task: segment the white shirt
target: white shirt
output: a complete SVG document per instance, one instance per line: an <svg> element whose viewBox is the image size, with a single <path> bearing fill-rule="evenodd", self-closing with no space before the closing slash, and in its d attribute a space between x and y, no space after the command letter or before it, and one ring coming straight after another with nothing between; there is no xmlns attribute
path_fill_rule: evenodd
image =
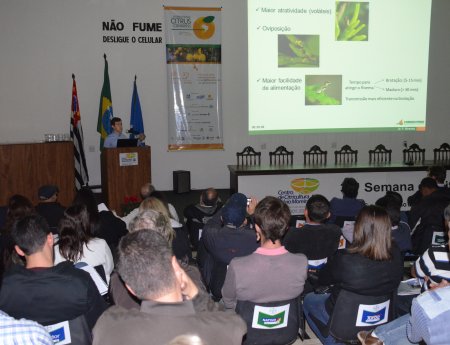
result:
<svg viewBox="0 0 450 345"><path fill-rule="evenodd" d="M79 262L84 262L93 267L100 265L103 265L105 271L107 282L109 285L110 276L113 270L114 266L113 258L110 249L107 244L103 239L97 238L92 238L88 243L83 246L83 255L75 264ZM58 244L54 246L54 265L67 260L63 257L61 255L59 251L59 246Z"/></svg>

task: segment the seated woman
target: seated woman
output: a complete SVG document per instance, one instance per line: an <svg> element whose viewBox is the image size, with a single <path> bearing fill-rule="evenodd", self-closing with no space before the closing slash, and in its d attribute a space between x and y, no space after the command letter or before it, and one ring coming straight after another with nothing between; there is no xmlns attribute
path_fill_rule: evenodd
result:
<svg viewBox="0 0 450 345"><path fill-rule="evenodd" d="M391 233L391 224L387 213L382 207L370 205L363 208L356 219L353 242L347 250L337 252L319 274L319 285L333 285L331 293L319 294L311 293L307 294L304 300L304 311L309 325L323 344L341 344L330 335L325 336L321 331L328 322L340 291L345 290L368 296L381 296L390 294L396 290L401 280L403 271L403 262L401 252L392 240Z"/></svg>
<svg viewBox="0 0 450 345"><path fill-rule="evenodd" d="M75 263L83 262L93 267L103 265L108 285L110 279L110 275L114 267L113 257L110 249L107 244L103 239L92 237L89 220L89 216L85 205L74 205L65 210L64 216L59 225L59 240L55 247L55 257L54 261L55 265L63 261L71 261Z"/></svg>
<svg viewBox="0 0 450 345"><path fill-rule="evenodd" d="M281 243L281 239L287 231L291 214L287 205L279 199L269 196L260 201L255 208L254 217L257 237L260 241L261 245L255 252L247 256L232 259L228 268L222 291L222 297L225 307L231 309L235 308L238 300L255 302L259 303L289 300L297 297L302 293L307 275L307 268L308 264L306 256L302 254L293 254L288 252Z"/></svg>
<svg viewBox="0 0 450 345"><path fill-rule="evenodd" d="M184 225L183 225L176 220L172 218L167 207L165 205L161 200L157 198L152 196L142 201L139 207L139 213L150 209L161 213L167 220L174 231L174 235L170 240L172 247L173 252L177 259L187 264L192 258L192 254L189 241L187 230Z"/></svg>

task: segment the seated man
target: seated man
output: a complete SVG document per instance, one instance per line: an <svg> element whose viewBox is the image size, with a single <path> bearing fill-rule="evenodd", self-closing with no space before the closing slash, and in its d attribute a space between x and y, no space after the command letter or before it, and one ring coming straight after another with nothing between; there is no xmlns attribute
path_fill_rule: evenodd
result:
<svg viewBox="0 0 450 345"><path fill-rule="evenodd" d="M320 195L313 195L308 199L304 213L306 220L305 226L298 228L290 228L284 239L284 245L287 250L292 253L303 253L308 259L308 269L310 273L314 273L322 268L326 264L328 260L338 249L341 235L341 230L336 224L326 224L327 220L330 216L330 204L324 196ZM306 286L305 289L310 289L310 286ZM309 283L314 284L309 278Z"/></svg>
<svg viewBox="0 0 450 345"><path fill-rule="evenodd" d="M445 185L446 175L446 168L442 166L431 166L428 170L428 174L427 176L435 180L437 184L437 189L442 193L446 194L450 194L450 189ZM413 207L422 200L422 196L419 185L419 190L417 191L407 199L409 206Z"/></svg>
<svg viewBox="0 0 450 345"><path fill-rule="evenodd" d="M100 295L95 284L88 273L74 267L73 263L66 261L53 267L53 237L44 218L36 215L30 215L18 221L12 230L12 236L15 243L15 249L19 255L24 256L26 261L26 266L15 265L5 273L0 292L0 308L14 318L26 318L37 322L45 326L73 319L79 316L84 315L90 329L92 329L97 319L106 308L106 304Z"/></svg>
<svg viewBox="0 0 450 345"><path fill-rule="evenodd" d="M128 234L122 239L119 246L119 261L118 270L129 291L142 301L140 310L132 309L127 310L118 306L114 306L107 310L99 319L94 329L94 345L134 344L159 345L167 343L176 336L188 333L195 333L208 344L223 345L240 345L243 336L246 332L246 326L242 319L233 313L217 312L196 312L192 300L196 298L198 290L194 283L189 278L172 255L170 248L166 240L158 232L151 230L142 230Z"/></svg>
<svg viewBox="0 0 450 345"><path fill-rule="evenodd" d="M253 214L255 208L257 203L256 199L252 199L247 208L247 197L241 193L235 193L229 199L222 209L217 212L208 222L203 229L203 234L199 244L198 258L197 256L199 268L206 286L211 292L215 299L219 300L222 296L221 291L226 275L227 266L234 257L239 257L249 255L255 251L259 246L257 242L255 230L246 218L246 214Z"/></svg>
<svg viewBox="0 0 450 345"><path fill-rule="evenodd" d="M336 198L331 199L330 204L330 208L331 216L329 220L330 223L335 223L337 217L348 217L355 218L361 209L365 206L365 202L360 199L356 199L358 193L359 187L359 183L353 178L345 178L341 185L342 189L341 190L343 194L343 199ZM343 224L337 224L341 226Z"/></svg>
<svg viewBox="0 0 450 345"><path fill-rule="evenodd" d="M118 139L127 139L126 135L122 133L123 129L122 121L121 119L117 117L113 117L110 122L111 123L112 131L106 138L104 142L104 147L107 148L116 148Z"/></svg>
<svg viewBox="0 0 450 345"><path fill-rule="evenodd" d="M44 185L39 188L38 192L39 204L35 208L38 214L45 218L49 226L52 233L56 234L59 221L61 220L64 214L65 208L58 201L58 196L59 190L57 186L53 185Z"/></svg>
<svg viewBox="0 0 450 345"><path fill-rule="evenodd" d="M429 177L422 179L419 187L422 197L421 201L411 208L409 216L409 224L412 230L412 238L413 252L418 255L422 255L425 251L433 242L433 238L440 233L444 232L443 212L445 208L450 202L450 196L439 191L435 180Z"/></svg>
<svg viewBox="0 0 450 345"><path fill-rule="evenodd" d="M0 343L4 345L28 344L29 345L53 345L53 341L51 337L44 327L37 323L36 322L24 319L16 320L0 310L0 325L1 329L0 336Z"/></svg>
<svg viewBox="0 0 450 345"><path fill-rule="evenodd" d="M195 204L188 205L184 210L184 215L186 219L186 225L188 229L191 244L196 251L198 246L199 239L201 235L201 231L207 222L222 206L220 199L217 192L214 188L209 188L201 193L201 194L199 203Z"/></svg>
<svg viewBox="0 0 450 345"><path fill-rule="evenodd" d="M397 245L402 253L404 254L412 249L411 238L411 232L410 228L408 224L400 220L401 216L401 202L399 202L397 197L396 197L391 194L388 194L383 197L377 200L375 204L386 209L392 224L392 235Z"/></svg>

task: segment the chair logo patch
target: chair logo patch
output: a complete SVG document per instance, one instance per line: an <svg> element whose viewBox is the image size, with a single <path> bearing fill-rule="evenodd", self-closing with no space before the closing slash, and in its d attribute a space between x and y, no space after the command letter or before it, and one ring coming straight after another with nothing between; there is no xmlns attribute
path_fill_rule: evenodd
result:
<svg viewBox="0 0 450 345"><path fill-rule="evenodd" d="M372 305L365 305L361 304L358 309L358 314L356 324L357 327L361 327L377 325L385 323L388 321L389 307L389 300L380 304Z"/></svg>
<svg viewBox="0 0 450 345"><path fill-rule="evenodd" d="M45 326L46 329L49 333L55 345L60 345L71 344L72 340L71 342L70 330L68 321L65 321L60 323L47 326Z"/></svg>
<svg viewBox="0 0 450 345"><path fill-rule="evenodd" d="M275 307L269 307L255 306L253 317L252 328L261 329L275 329L287 327L289 310L290 305L288 303L287 305Z"/></svg>

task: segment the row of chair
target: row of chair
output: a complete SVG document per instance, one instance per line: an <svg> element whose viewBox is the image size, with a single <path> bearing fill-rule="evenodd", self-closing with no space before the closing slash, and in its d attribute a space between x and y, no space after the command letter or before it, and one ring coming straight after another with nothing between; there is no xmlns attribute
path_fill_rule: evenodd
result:
<svg viewBox="0 0 450 345"><path fill-rule="evenodd" d="M321 149L318 145L314 145L308 150L303 152L303 161L304 165L326 165L328 152ZM252 146L246 146L242 152L236 152L237 160L237 165L248 166L254 166L261 165L261 152L256 152ZM293 165L294 151L288 151L285 146L279 146L273 151L269 152L270 165ZM335 164L353 164L357 163L358 157L358 150L353 150L349 145L345 145L339 150L334 151L335 159ZM418 144L413 144L403 150L403 163L417 163L425 161L425 149L420 148ZM383 145L379 144L373 150L369 150L369 163L390 163L392 158L392 149L388 149ZM450 145L444 142L440 147L433 150L435 163L450 163Z"/></svg>

